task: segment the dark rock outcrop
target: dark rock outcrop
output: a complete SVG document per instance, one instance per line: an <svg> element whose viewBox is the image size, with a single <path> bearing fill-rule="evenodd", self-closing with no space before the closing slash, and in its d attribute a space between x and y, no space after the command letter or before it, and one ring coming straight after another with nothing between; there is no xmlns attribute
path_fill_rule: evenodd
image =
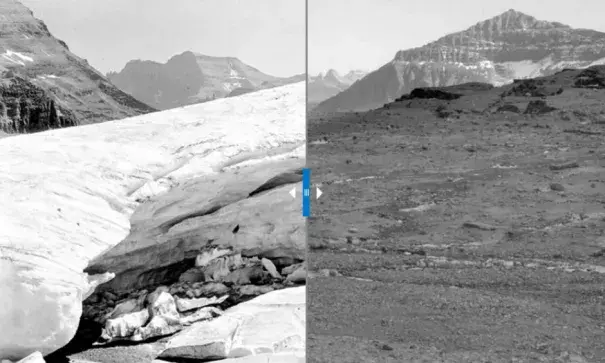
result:
<svg viewBox="0 0 605 363"><path fill-rule="evenodd" d="M605 88L605 66L595 66L584 70L576 76L574 86L578 88L596 88L601 89Z"/></svg>
<svg viewBox="0 0 605 363"><path fill-rule="evenodd" d="M0 85L0 130L9 133L21 133L34 132L63 127L75 126L79 123L71 111L58 105L53 98L48 95L43 89L20 77L14 77L7 79L6 77Z"/></svg>
<svg viewBox="0 0 605 363"><path fill-rule="evenodd" d="M563 88L559 85L546 82L542 79L528 79L526 80L514 80L513 85L509 90L503 92L503 96L540 97L552 96L563 92Z"/></svg>
<svg viewBox="0 0 605 363"><path fill-rule="evenodd" d="M546 101L542 100L534 100L530 102L529 103L524 113L527 114L543 114L551 112L557 109L556 108L548 105L547 105Z"/></svg>
<svg viewBox="0 0 605 363"><path fill-rule="evenodd" d="M504 112L521 113L521 111L516 105L510 104L505 104L497 108L496 112Z"/></svg>
<svg viewBox="0 0 605 363"><path fill-rule="evenodd" d="M416 88L410 93L409 98L412 99L418 98L419 99L429 99L452 100L457 99L461 97L461 95L441 90L437 88Z"/></svg>

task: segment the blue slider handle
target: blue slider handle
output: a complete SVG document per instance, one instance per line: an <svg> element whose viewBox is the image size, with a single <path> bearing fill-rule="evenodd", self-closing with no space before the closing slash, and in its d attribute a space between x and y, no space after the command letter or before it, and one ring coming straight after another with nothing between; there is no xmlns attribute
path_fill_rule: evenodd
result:
<svg viewBox="0 0 605 363"><path fill-rule="evenodd" d="M303 168L303 176L302 180L303 186L302 207L302 211L303 217L310 217L310 209L311 195L310 191L311 185L311 170L308 168Z"/></svg>

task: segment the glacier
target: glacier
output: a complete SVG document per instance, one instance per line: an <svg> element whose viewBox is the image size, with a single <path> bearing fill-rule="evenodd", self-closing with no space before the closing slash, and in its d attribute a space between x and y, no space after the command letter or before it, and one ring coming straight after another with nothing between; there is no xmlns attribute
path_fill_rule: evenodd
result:
<svg viewBox="0 0 605 363"><path fill-rule="evenodd" d="M128 235L130 228L129 217L142 201L194 177L220 173L224 168L266 158L305 157L305 83L301 82L229 98L113 121L0 139L0 303L4 307L0 312L0 359L18 360L36 351L46 355L66 345L75 334L82 311L82 301L96 286L112 278L111 272L98 276L89 276L82 272L90 260L117 244Z"/></svg>

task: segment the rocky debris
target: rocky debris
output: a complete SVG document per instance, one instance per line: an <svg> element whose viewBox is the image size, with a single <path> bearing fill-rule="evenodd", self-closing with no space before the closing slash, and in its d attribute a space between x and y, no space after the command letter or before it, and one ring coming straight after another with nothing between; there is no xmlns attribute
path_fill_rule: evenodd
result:
<svg viewBox="0 0 605 363"><path fill-rule="evenodd" d="M85 300L83 318L90 319L105 326L99 344L125 340L142 341L161 336L170 335L195 322L213 318L221 314L225 307L234 306L250 297L264 294L290 286L306 283L306 263L288 264L279 271L270 258L246 257L229 249L216 247L204 251L193 259L197 266L183 272L176 282L170 286L159 286L150 294L143 290L120 294L105 290L98 291ZM280 256L280 253L264 253L270 257ZM287 261L281 261L280 265Z"/></svg>
<svg viewBox="0 0 605 363"><path fill-rule="evenodd" d="M557 110L555 107L550 107L552 106L547 105L546 101L542 100L534 100L529 102L524 113L527 114L531 114L535 115L539 114L543 114L551 112Z"/></svg>
<svg viewBox="0 0 605 363"><path fill-rule="evenodd" d="M305 287L297 287L271 292L226 310L222 315L214 319L195 323L185 329L170 339L164 351L158 355L158 359L194 359L203 361L264 355L268 361L272 361L271 357L288 361L294 356L299 359L305 348Z"/></svg>
<svg viewBox="0 0 605 363"><path fill-rule="evenodd" d="M563 162L565 163L552 164L549 166L550 170L555 171L559 171L567 169L578 168L579 166L579 164L577 162L573 161L571 162Z"/></svg>
<svg viewBox="0 0 605 363"><path fill-rule="evenodd" d="M132 336L135 331L146 324L150 317L149 311L146 309L136 312L123 314L123 315L107 320L104 333L102 337L108 341L110 341L115 338L126 338Z"/></svg>

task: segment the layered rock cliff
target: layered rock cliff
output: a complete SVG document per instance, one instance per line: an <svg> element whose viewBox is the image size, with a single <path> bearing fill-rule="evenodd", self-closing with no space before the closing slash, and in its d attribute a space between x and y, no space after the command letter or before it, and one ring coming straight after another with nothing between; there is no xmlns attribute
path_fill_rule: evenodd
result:
<svg viewBox="0 0 605 363"><path fill-rule="evenodd" d="M561 23L544 21L511 9L504 13L490 19L480 22L463 31L447 35L435 41L420 47L397 52L393 60L344 91L320 104L316 110L326 112L352 110L366 110L379 107L418 87L436 87L452 85L468 82L484 82L499 85L509 83L516 79L550 75L565 68L584 68L592 65L605 64L605 33L586 29L575 29Z"/></svg>
<svg viewBox="0 0 605 363"><path fill-rule="evenodd" d="M68 109L59 105L55 102L54 98L41 88L33 84L24 78L16 77L9 78L5 77L0 84L0 130L8 134L33 132L72 126L76 126L78 122L74 114Z"/></svg>
<svg viewBox="0 0 605 363"><path fill-rule="evenodd" d="M54 37L43 22L35 18L30 10L15 0L0 0L0 13L2 17L0 24L0 102L0 130L9 133L24 133L91 123L95 123L147 113L155 110L116 88L100 73L88 64L87 61L78 57L70 51L66 43Z"/></svg>
<svg viewBox="0 0 605 363"><path fill-rule="evenodd" d="M120 72L111 72L106 75L117 87L141 101L159 109L166 109L203 102L225 97L231 97L258 90L301 81L301 76L286 78L281 78L268 75L246 64L237 58L229 57L214 57L188 51L170 58L165 64L152 61L135 60L128 62Z"/></svg>

